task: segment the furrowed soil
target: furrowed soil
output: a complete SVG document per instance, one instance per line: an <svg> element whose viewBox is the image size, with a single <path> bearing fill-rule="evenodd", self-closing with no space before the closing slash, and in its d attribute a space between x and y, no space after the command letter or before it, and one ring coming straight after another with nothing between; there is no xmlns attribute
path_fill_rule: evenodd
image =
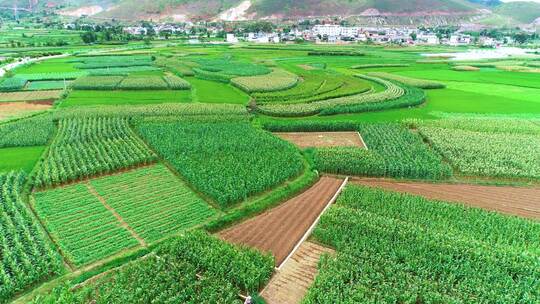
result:
<svg viewBox="0 0 540 304"><path fill-rule="evenodd" d="M284 133L273 133L277 136L296 145L301 148L320 147L355 147L366 148L366 147L358 132L288 132Z"/></svg>
<svg viewBox="0 0 540 304"><path fill-rule="evenodd" d="M282 269L278 270L261 294L268 304L279 304L288 303L286 304L300 303L309 288L313 282L318 272L318 265L321 255L326 253L334 255L335 250L307 241L306 240L283 266Z"/></svg>
<svg viewBox="0 0 540 304"><path fill-rule="evenodd" d="M471 206L532 219L540 220L540 188L513 187L507 186L488 186L464 184L439 184L408 182L401 182L389 180L375 179L355 179L351 182L357 184L417 195L432 199L465 204Z"/></svg>
<svg viewBox="0 0 540 304"><path fill-rule="evenodd" d="M218 234L223 239L233 243L245 245L256 248L262 251L271 252L275 257L276 265L280 265L284 261L327 205L339 189L344 180L330 177L322 177L314 186L298 196L271 210Z"/></svg>

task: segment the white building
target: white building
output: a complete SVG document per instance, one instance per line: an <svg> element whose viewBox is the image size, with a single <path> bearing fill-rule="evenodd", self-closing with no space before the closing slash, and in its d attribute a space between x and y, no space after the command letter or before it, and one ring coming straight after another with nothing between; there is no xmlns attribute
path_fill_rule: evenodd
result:
<svg viewBox="0 0 540 304"><path fill-rule="evenodd" d="M237 37L233 34L227 34L226 37L226 42L231 43L238 43L239 41Z"/></svg>
<svg viewBox="0 0 540 304"><path fill-rule="evenodd" d="M440 43L439 38L434 34L426 34L418 36L417 40L421 43L431 45L436 45Z"/></svg>
<svg viewBox="0 0 540 304"><path fill-rule="evenodd" d="M342 27L339 25L315 25L313 28L313 32L315 35L328 36L340 36L341 34Z"/></svg>

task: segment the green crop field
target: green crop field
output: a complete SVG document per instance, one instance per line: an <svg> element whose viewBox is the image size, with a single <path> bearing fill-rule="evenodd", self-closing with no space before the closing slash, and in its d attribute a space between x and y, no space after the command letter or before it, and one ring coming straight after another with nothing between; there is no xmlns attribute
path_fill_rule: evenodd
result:
<svg viewBox="0 0 540 304"><path fill-rule="evenodd" d="M42 154L45 148L44 146L35 146L33 147L20 147L4 148L0 148L0 158L2 161L0 164L0 172L8 172L12 170L22 170L28 173L30 173L35 165Z"/></svg>
<svg viewBox="0 0 540 304"><path fill-rule="evenodd" d="M10 63L25 57L64 55L16 67L0 79L0 111L28 110L39 103L44 112L23 118L7 118L0 129L0 304L104 303L243 303L246 296L253 296L253 303L329 303L540 303L540 192L540 56L533 46L507 58L457 60L448 54L475 56L489 48L359 43L336 45L323 43L225 44L199 22L190 36L130 35L121 29L124 20L105 21L95 30L97 42L82 44L80 35L88 32L48 29L67 21L68 17L45 13L40 18L40 30L22 22L12 32L0 23L0 60ZM159 1L147 7L148 20L169 3ZM225 33L252 27L252 23L226 23ZM320 258L316 249L303 254L304 246L326 247ZM238 4L227 0L215 6L225 10ZM283 252L290 257L280 266L274 262ZM69 45L45 46L63 37ZM76 23L96 22L91 18L81 17ZM191 1L184 9L204 6ZM252 1L255 9L269 1ZM388 190L370 188L359 184L378 185ZM267 21L253 24L255 33ZM288 3L271 4L289 10ZM335 192L347 176L348 184ZM192 44L195 36L205 43ZM332 1L328 7L348 1ZM97 14L98 21L110 11ZM316 213L332 199L328 208Z"/></svg>

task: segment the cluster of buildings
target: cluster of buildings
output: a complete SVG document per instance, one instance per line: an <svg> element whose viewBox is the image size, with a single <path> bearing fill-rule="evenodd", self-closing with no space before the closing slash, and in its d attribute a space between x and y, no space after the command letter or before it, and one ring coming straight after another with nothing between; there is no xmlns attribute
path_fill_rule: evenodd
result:
<svg viewBox="0 0 540 304"><path fill-rule="evenodd" d="M435 45L465 46L475 44L491 47L514 43L510 36L501 41L486 37L475 38L459 31L453 33L449 35L441 35L426 29L421 29L409 27L376 27L344 26L336 24L320 24L307 28L294 27L286 29L279 28L271 32L250 32L236 31L232 33L218 24L212 25L201 25L188 22L180 24L157 24L142 26L127 26L123 28L123 32L135 35L147 35L150 29L159 36L170 35L188 35L192 41L196 41L202 28L208 37L224 37L225 42L232 43L244 42L255 43L277 43L300 40L318 43L343 44L354 42L369 42L377 44L382 44ZM72 24L65 27L70 28Z"/></svg>

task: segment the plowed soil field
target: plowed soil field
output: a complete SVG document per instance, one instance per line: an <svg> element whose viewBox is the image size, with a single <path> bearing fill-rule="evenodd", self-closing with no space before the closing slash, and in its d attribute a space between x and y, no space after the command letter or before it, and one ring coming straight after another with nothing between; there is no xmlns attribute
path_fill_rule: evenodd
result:
<svg viewBox="0 0 540 304"><path fill-rule="evenodd" d="M276 265L280 265L292 251L296 245L328 204L343 183L343 180L329 177L323 177L310 189L296 197L269 211L220 233L220 237L231 242L245 245L259 249L263 251L268 251L275 255Z"/></svg>
<svg viewBox="0 0 540 304"><path fill-rule="evenodd" d="M285 133L273 133L276 135L285 140L291 142L301 148L318 147L357 147L366 148L363 140L358 132L287 132Z"/></svg>
<svg viewBox="0 0 540 304"><path fill-rule="evenodd" d="M513 187L505 186L488 186L464 184L439 184L408 182L401 182L389 180L373 179L353 179L353 183L381 188L394 191L419 195L431 199L460 203L489 210L497 211L502 213L534 219L540 219L540 188Z"/></svg>
<svg viewBox="0 0 540 304"><path fill-rule="evenodd" d="M37 104L21 102L15 102L1 103L0 101L0 121L9 119L10 118L17 118L22 117L46 110L52 107L51 105L43 104Z"/></svg>

